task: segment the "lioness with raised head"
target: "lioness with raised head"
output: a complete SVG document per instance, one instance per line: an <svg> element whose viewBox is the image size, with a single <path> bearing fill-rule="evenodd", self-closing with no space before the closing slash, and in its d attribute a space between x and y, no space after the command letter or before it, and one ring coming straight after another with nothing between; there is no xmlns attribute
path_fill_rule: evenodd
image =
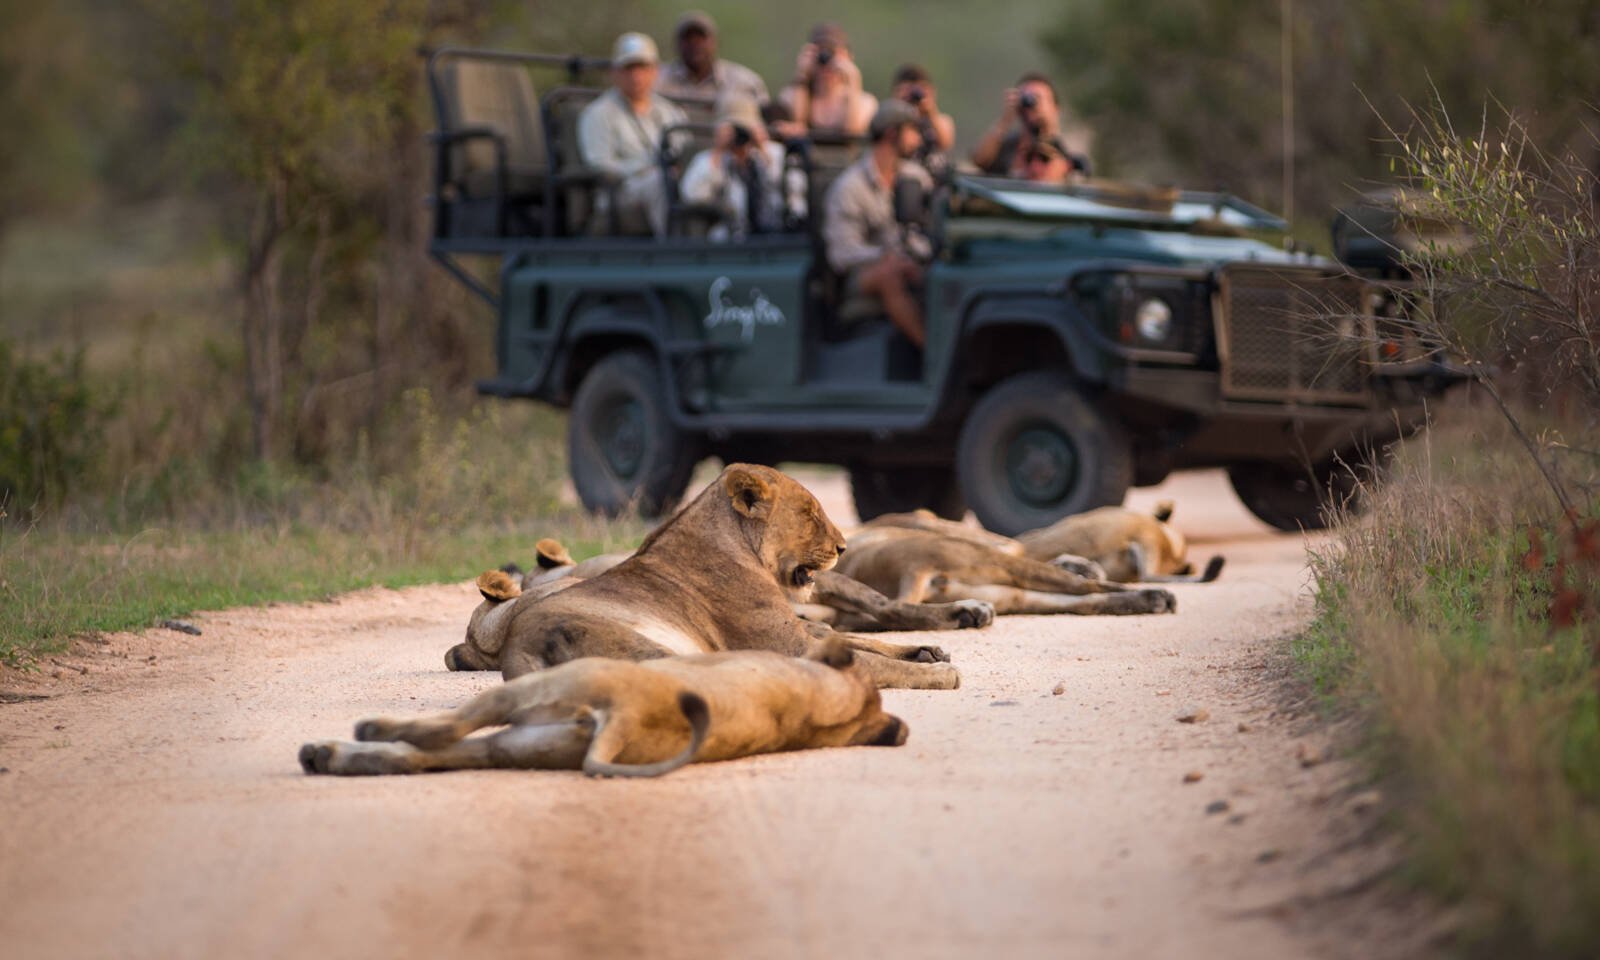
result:
<svg viewBox="0 0 1600 960"><path fill-rule="evenodd" d="M821 747L904 744L908 733L903 721L884 712L876 685L842 641L822 641L806 660L761 650L632 661L588 657L524 676L478 695L459 709L414 720L370 719L356 724L354 741L307 742L299 752L305 772L348 775L409 773L470 768L577 769L598 776L656 776L691 762L717 761L763 753ZM504 724L509 728L487 736L467 738L475 730Z"/></svg>
<svg viewBox="0 0 1600 960"><path fill-rule="evenodd" d="M824 627L799 620L789 603L807 600L818 572L833 567L847 544L808 490L778 471L760 466L733 464L686 506L649 535L634 554L603 573L553 593L524 598L510 577L496 570L479 578L484 601L471 616L465 641L445 654L450 669L499 669L507 680L588 655L633 660L732 650L771 650L793 656L803 655ZM862 670L881 686L947 689L958 687L959 675L938 647L889 643L851 635L846 642L861 654Z"/></svg>

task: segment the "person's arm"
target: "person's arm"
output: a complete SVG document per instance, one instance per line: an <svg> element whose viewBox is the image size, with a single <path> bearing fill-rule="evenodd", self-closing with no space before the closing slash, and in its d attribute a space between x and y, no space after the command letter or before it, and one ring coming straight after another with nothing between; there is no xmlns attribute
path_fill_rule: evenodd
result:
<svg viewBox="0 0 1600 960"><path fill-rule="evenodd" d="M952 149L955 143L956 132L954 119L948 114L942 113L936 113L932 119L933 128L940 142L935 146L942 151L948 151Z"/></svg>
<svg viewBox="0 0 1600 960"><path fill-rule="evenodd" d="M973 149L971 159L974 165L987 172L994 172L993 167L997 163L1003 142L1015 122L1018 98L1018 92L1013 88L1008 88L1005 92L1002 112L995 122L983 135Z"/></svg>
<svg viewBox="0 0 1600 960"><path fill-rule="evenodd" d="M857 90L852 98L850 114L846 119L845 126L845 132L857 136L863 135L868 131L872 119L878 107L878 101L875 95Z"/></svg>
<svg viewBox="0 0 1600 960"><path fill-rule="evenodd" d="M808 43L803 45L797 57L795 75L780 93L780 101L789 111L793 122L802 130L810 127L810 88L811 76L815 68L816 47L812 44Z"/></svg>
<svg viewBox="0 0 1600 960"><path fill-rule="evenodd" d="M720 147L714 147L696 154L679 182L679 195L684 202L696 204L711 204L720 199L727 187L728 180L726 170L725 155Z"/></svg>
<svg viewBox="0 0 1600 960"><path fill-rule="evenodd" d="M598 100L580 114L578 126L578 139L579 155L586 166L620 178L627 176L629 172L618 162L615 149L615 132L604 103Z"/></svg>

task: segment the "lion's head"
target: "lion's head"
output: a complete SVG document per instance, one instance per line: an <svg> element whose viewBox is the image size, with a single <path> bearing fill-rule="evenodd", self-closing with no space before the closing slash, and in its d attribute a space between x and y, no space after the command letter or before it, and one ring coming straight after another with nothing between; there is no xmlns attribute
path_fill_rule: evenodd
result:
<svg viewBox="0 0 1600 960"><path fill-rule="evenodd" d="M795 480L772 468L747 464L731 464L724 470L719 484L747 532L748 539L765 566L774 575L779 585L795 600L804 601L810 594L816 572L834 567L845 548L847 541L825 514L814 496Z"/></svg>

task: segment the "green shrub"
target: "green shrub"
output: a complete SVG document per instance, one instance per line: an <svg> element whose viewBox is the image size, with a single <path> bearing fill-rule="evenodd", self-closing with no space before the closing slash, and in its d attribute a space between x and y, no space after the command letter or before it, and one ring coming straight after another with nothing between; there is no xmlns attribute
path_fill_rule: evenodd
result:
<svg viewBox="0 0 1600 960"><path fill-rule="evenodd" d="M85 376L82 349L68 355L58 352L46 362L34 362L21 355L10 341L0 337L0 504L11 504L13 512L34 512L39 506L59 503L96 465L101 458L103 427L112 406L93 392Z"/></svg>

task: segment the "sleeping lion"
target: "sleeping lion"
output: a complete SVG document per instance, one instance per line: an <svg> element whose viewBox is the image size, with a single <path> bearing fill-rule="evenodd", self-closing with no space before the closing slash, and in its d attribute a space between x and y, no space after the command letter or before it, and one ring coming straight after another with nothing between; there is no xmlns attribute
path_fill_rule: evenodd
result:
<svg viewBox="0 0 1600 960"><path fill-rule="evenodd" d="M370 719L356 724L354 741L323 741L304 744L298 757L305 772L344 775L398 774L473 768L580 769L593 776L658 776L692 762L709 762L778 751L854 745L897 746L908 738L905 723L883 711L877 687L851 650L838 640L822 641L805 660L762 650L633 661L588 657L526 675L478 695L459 709L414 720ZM490 725L507 728L486 736L467 736Z"/></svg>

